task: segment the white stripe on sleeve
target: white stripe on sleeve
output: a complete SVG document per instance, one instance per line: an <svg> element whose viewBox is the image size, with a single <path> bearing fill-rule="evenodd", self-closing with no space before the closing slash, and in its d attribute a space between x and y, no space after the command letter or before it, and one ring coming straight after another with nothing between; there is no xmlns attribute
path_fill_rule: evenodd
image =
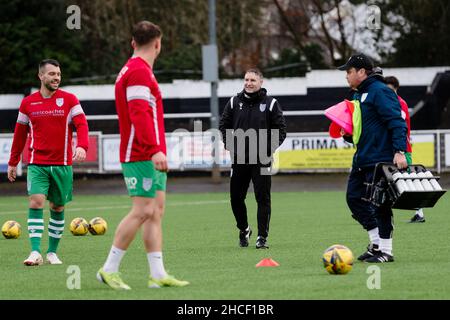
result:
<svg viewBox="0 0 450 320"><path fill-rule="evenodd" d="M154 94L150 93L150 98L149 102L150 106L156 108L157 104L156 103L156 97L152 95Z"/></svg>
<svg viewBox="0 0 450 320"><path fill-rule="evenodd" d="M125 159L125 162L130 162L132 149L133 139L134 141L135 129L133 124L131 127L131 129L130 134L127 147Z"/></svg>
<svg viewBox="0 0 450 320"><path fill-rule="evenodd" d="M30 147L31 151L31 155L29 164L33 164L34 158L34 132L32 122L29 122L30 131L31 139Z"/></svg>
<svg viewBox="0 0 450 320"><path fill-rule="evenodd" d="M405 121L406 119L406 114L402 109L401 111L401 116Z"/></svg>
<svg viewBox="0 0 450 320"><path fill-rule="evenodd" d="M150 105L150 106L153 112L153 122L156 138L157 145L160 145L160 139L159 135L160 135L159 131L157 115L157 109L156 105L154 106L151 105L151 102Z"/></svg>
<svg viewBox="0 0 450 320"><path fill-rule="evenodd" d="M19 112L17 120L17 122L25 125L28 125L29 121L29 117L25 114L21 112Z"/></svg>
<svg viewBox="0 0 450 320"><path fill-rule="evenodd" d="M69 114L66 120L65 136L64 153L64 165L67 165L68 153L69 135L69 125L71 122L71 114Z"/></svg>
<svg viewBox="0 0 450 320"><path fill-rule="evenodd" d="M270 105L269 110L272 111L274 104L278 101L275 99L273 99Z"/></svg>
<svg viewBox="0 0 450 320"><path fill-rule="evenodd" d="M137 85L135 86L130 86L126 88L127 101L138 100L143 100L150 101L151 99L150 88L146 86L141 86Z"/></svg>
<svg viewBox="0 0 450 320"><path fill-rule="evenodd" d="M80 114L84 114L84 112L80 104L78 104L72 107L70 112L71 118L72 118Z"/></svg>

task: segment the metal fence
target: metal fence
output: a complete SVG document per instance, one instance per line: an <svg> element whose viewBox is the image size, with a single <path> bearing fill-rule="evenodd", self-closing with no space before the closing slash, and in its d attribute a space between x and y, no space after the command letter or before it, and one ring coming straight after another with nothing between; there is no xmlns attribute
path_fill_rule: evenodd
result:
<svg viewBox="0 0 450 320"><path fill-rule="evenodd" d="M355 148L341 139L333 139L325 132L312 132L310 133L289 133L286 139L276 152L274 158L274 165L279 172L348 172L350 167ZM208 131L200 132L166 133L168 163L171 171L210 171L215 160L222 170L227 170L232 166L229 154L220 142L218 151L213 158L213 134ZM411 139L413 147L413 163L423 165L427 168L438 173L445 172L450 172L450 130L424 130L411 132ZM91 132L89 137L90 145L85 163L73 164L74 172L81 173L118 173L121 169L119 159L120 136L116 134L103 134L99 132ZM6 172L12 143L13 134L0 134L0 172ZM22 174L22 169L26 170L28 155L28 147L26 147L21 161L18 167L18 173ZM74 146L77 141L74 137Z"/></svg>

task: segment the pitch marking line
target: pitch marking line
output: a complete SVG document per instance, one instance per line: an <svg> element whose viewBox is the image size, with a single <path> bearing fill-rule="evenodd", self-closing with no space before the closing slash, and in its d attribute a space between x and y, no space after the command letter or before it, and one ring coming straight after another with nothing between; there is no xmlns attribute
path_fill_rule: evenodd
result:
<svg viewBox="0 0 450 320"><path fill-rule="evenodd" d="M166 207L189 206L201 205L216 204L228 204L230 200L213 200L209 201L202 201L184 202L166 203ZM97 210L123 209L127 209L131 208L131 205L127 205L125 206L113 206L95 207L95 206L83 208L68 208L64 211L66 212L91 211L94 209ZM0 215L15 214L24 213L28 208L23 209L25 210L16 211L4 212L0 212Z"/></svg>

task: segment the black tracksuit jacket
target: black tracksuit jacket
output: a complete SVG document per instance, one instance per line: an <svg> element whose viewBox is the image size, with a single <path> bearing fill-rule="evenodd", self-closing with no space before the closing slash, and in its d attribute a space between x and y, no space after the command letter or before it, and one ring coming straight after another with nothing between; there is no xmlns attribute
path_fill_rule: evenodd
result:
<svg viewBox="0 0 450 320"><path fill-rule="evenodd" d="M282 144L286 137L286 126L281 107L276 99L267 95L267 90L263 88L257 93L250 96L243 91L232 97L226 105L221 118L219 128L222 134L224 144L226 149L230 151L233 163L243 163L236 160L245 158L245 164L249 164L249 162L256 157L257 163L250 164L269 164L265 158L261 159L259 149L259 137L267 137L267 150L261 154L271 157L278 146ZM237 129L241 129L245 132L249 129L255 129L258 141L257 148L250 148L249 143L249 139L245 139L245 154L238 157L237 140L235 133ZM271 145L272 134L271 129L279 129L279 139ZM234 146L226 139L232 136L234 137ZM259 134L261 129L267 129L267 135ZM257 150L259 155L250 155L250 151ZM232 132L227 133L231 128Z"/></svg>

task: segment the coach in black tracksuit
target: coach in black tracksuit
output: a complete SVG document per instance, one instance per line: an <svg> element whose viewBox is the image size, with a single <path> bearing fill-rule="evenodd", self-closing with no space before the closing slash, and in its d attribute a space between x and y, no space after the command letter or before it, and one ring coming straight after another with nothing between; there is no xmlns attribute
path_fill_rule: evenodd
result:
<svg viewBox="0 0 450 320"><path fill-rule="evenodd" d="M225 107L220 122L220 128L226 149L230 151L232 162L230 189L231 205L239 231L239 243L241 247L247 247L252 231L248 225L247 212L245 201L250 181L252 179L257 203L258 237L256 243L256 248L268 248L267 241L271 212L271 199L270 195L271 183L271 162L273 153L284 140L286 136L286 126L281 107L276 99L267 95L267 90L261 87L263 81L261 72L256 69L249 69L245 75L244 90L231 98Z"/></svg>

